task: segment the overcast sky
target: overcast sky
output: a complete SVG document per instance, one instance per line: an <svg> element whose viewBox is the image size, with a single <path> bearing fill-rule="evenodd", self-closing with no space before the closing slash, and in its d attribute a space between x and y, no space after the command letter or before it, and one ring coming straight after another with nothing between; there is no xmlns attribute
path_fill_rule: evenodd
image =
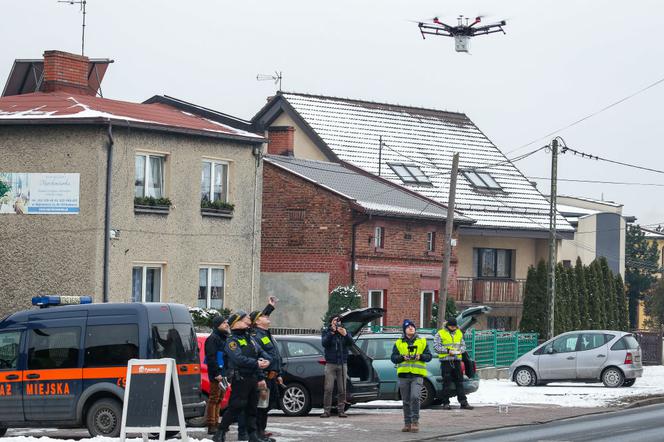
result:
<svg viewBox="0 0 664 442"><path fill-rule="evenodd" d="M547 144L543 140L515 152L510 151L600 109L664 77L664 3L660 0L623 1L555 0L520 1L314 0L181 0L88 0L86 56L114 59L102 86L105 97L139 102L155 94L167 94L249 120L275 90L273 82L256 82L256 74L283 71L283 90L356 98L465 112L509 158ZM664 84L659 85L560 134L570 147L607 158L664 170L664 111ZM14 58L40 58L44 50L57 49L80 53L80 8L52 0L1 0L3 24L0 30L0 82L3 86ZM624 214L637 216L640 224L664 223L664 187L560 182L559 193L614 201L624 204ZM487 14L485 21L507 19L506 33L477 37L471 41L471 55L454 52L452 38L430 37L423 41L414 22L438 15L455 25L457 15ZM664 175L565 155L559 161L559 178L664 184ZM542 151L517 164L527 177L549 177L551 156ZM537 180L542 192L549 193L549 180Z"/></svg>

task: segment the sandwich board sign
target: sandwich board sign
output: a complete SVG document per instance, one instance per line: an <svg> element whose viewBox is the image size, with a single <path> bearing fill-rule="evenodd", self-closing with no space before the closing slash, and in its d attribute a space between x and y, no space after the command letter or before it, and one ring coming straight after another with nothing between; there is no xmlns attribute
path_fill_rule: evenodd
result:
<svg viewBox="0 0 664 442"><path fill-rule="evenodd" d="M167 431L179 431L182 442L188 442L186 430L182 403L175 360L170 357L160 359L133 359L129 361L127 370L120 438L120 442L125 442L127 433L141 433L145 442L147 442L149 433L159 433L159 441L163 442Z"/></svg>

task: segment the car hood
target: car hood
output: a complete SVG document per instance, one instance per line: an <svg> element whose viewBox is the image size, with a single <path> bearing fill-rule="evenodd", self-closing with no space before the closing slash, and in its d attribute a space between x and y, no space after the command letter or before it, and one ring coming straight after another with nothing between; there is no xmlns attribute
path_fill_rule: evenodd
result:
<svg viewBox="0 0 664 442"><path fill-rule="evenodd" d="M371 307L366 307L368 308L357 309L340 314L339 317L345 328L350 332L353 337L356 337L358 332L370 322L374 321L380 318L384 315L385 311L383 308Z"/></svg>
<svg viewBox="0 0 664 442"><path fill-rule="evenodd" d="M464 332L469 329L477 323L479 317L490 312L492 309L490 306L476 306L468 308L462 311L456 318L458 326L462 332Z"/></svg>

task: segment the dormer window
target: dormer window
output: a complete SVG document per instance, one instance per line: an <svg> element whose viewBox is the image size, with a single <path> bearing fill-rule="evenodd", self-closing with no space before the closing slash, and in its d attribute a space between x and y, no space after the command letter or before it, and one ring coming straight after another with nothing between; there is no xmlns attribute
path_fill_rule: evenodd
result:
<svg viewBox="0 0 664 442"><path fill-rule="evenodd" d="M464 171L463 173L467 180L475 187L479 189L498 190L502 190L502 188L497 182L489 173L485 172L477 172L472 170L470 171Z"/></svg>
<svg viewBox="0 0 664 442"><path fill-rule="evenodd" d="M430 185L431 183L429 179L419 166L406 164L402 163L390 163L389 166L397 175L404 183L411 184L425 184Z"/></svg>

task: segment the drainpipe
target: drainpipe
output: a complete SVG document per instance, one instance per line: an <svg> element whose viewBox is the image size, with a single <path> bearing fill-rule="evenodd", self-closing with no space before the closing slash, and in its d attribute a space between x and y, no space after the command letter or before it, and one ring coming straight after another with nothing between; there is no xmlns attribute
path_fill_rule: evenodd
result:
<svg viewBox="0 0 664 442"><path fill-rule="evenodd" d="M352 225L351 250L351 285L355 286L355 270L356 248L356 227L368 221L370 217L367 217L362 220L354 223Z"/></svg>
<svg viewBox="0 0 664 442"><path fill-rule="evenodd" d="M262 145L258 145L254 147L252 152L256 159L253 206L252 238L252 260L251 283L251 299L250 306L252 312L254 309L254 299L256 263L256 226L257 204L258 177L262 156Z"/></svg>
<svg viewBox="0 0 664 442"><path fill-rule="evenodd" d="M103 273L103 302L105 303L109 302L109 278L110 256L110 240L111 218L111 196L113 149L114 141L112 131L112 124L109 120L108 129L108 139L107 160L105 206L104 227L104 250Z"/></svg>

